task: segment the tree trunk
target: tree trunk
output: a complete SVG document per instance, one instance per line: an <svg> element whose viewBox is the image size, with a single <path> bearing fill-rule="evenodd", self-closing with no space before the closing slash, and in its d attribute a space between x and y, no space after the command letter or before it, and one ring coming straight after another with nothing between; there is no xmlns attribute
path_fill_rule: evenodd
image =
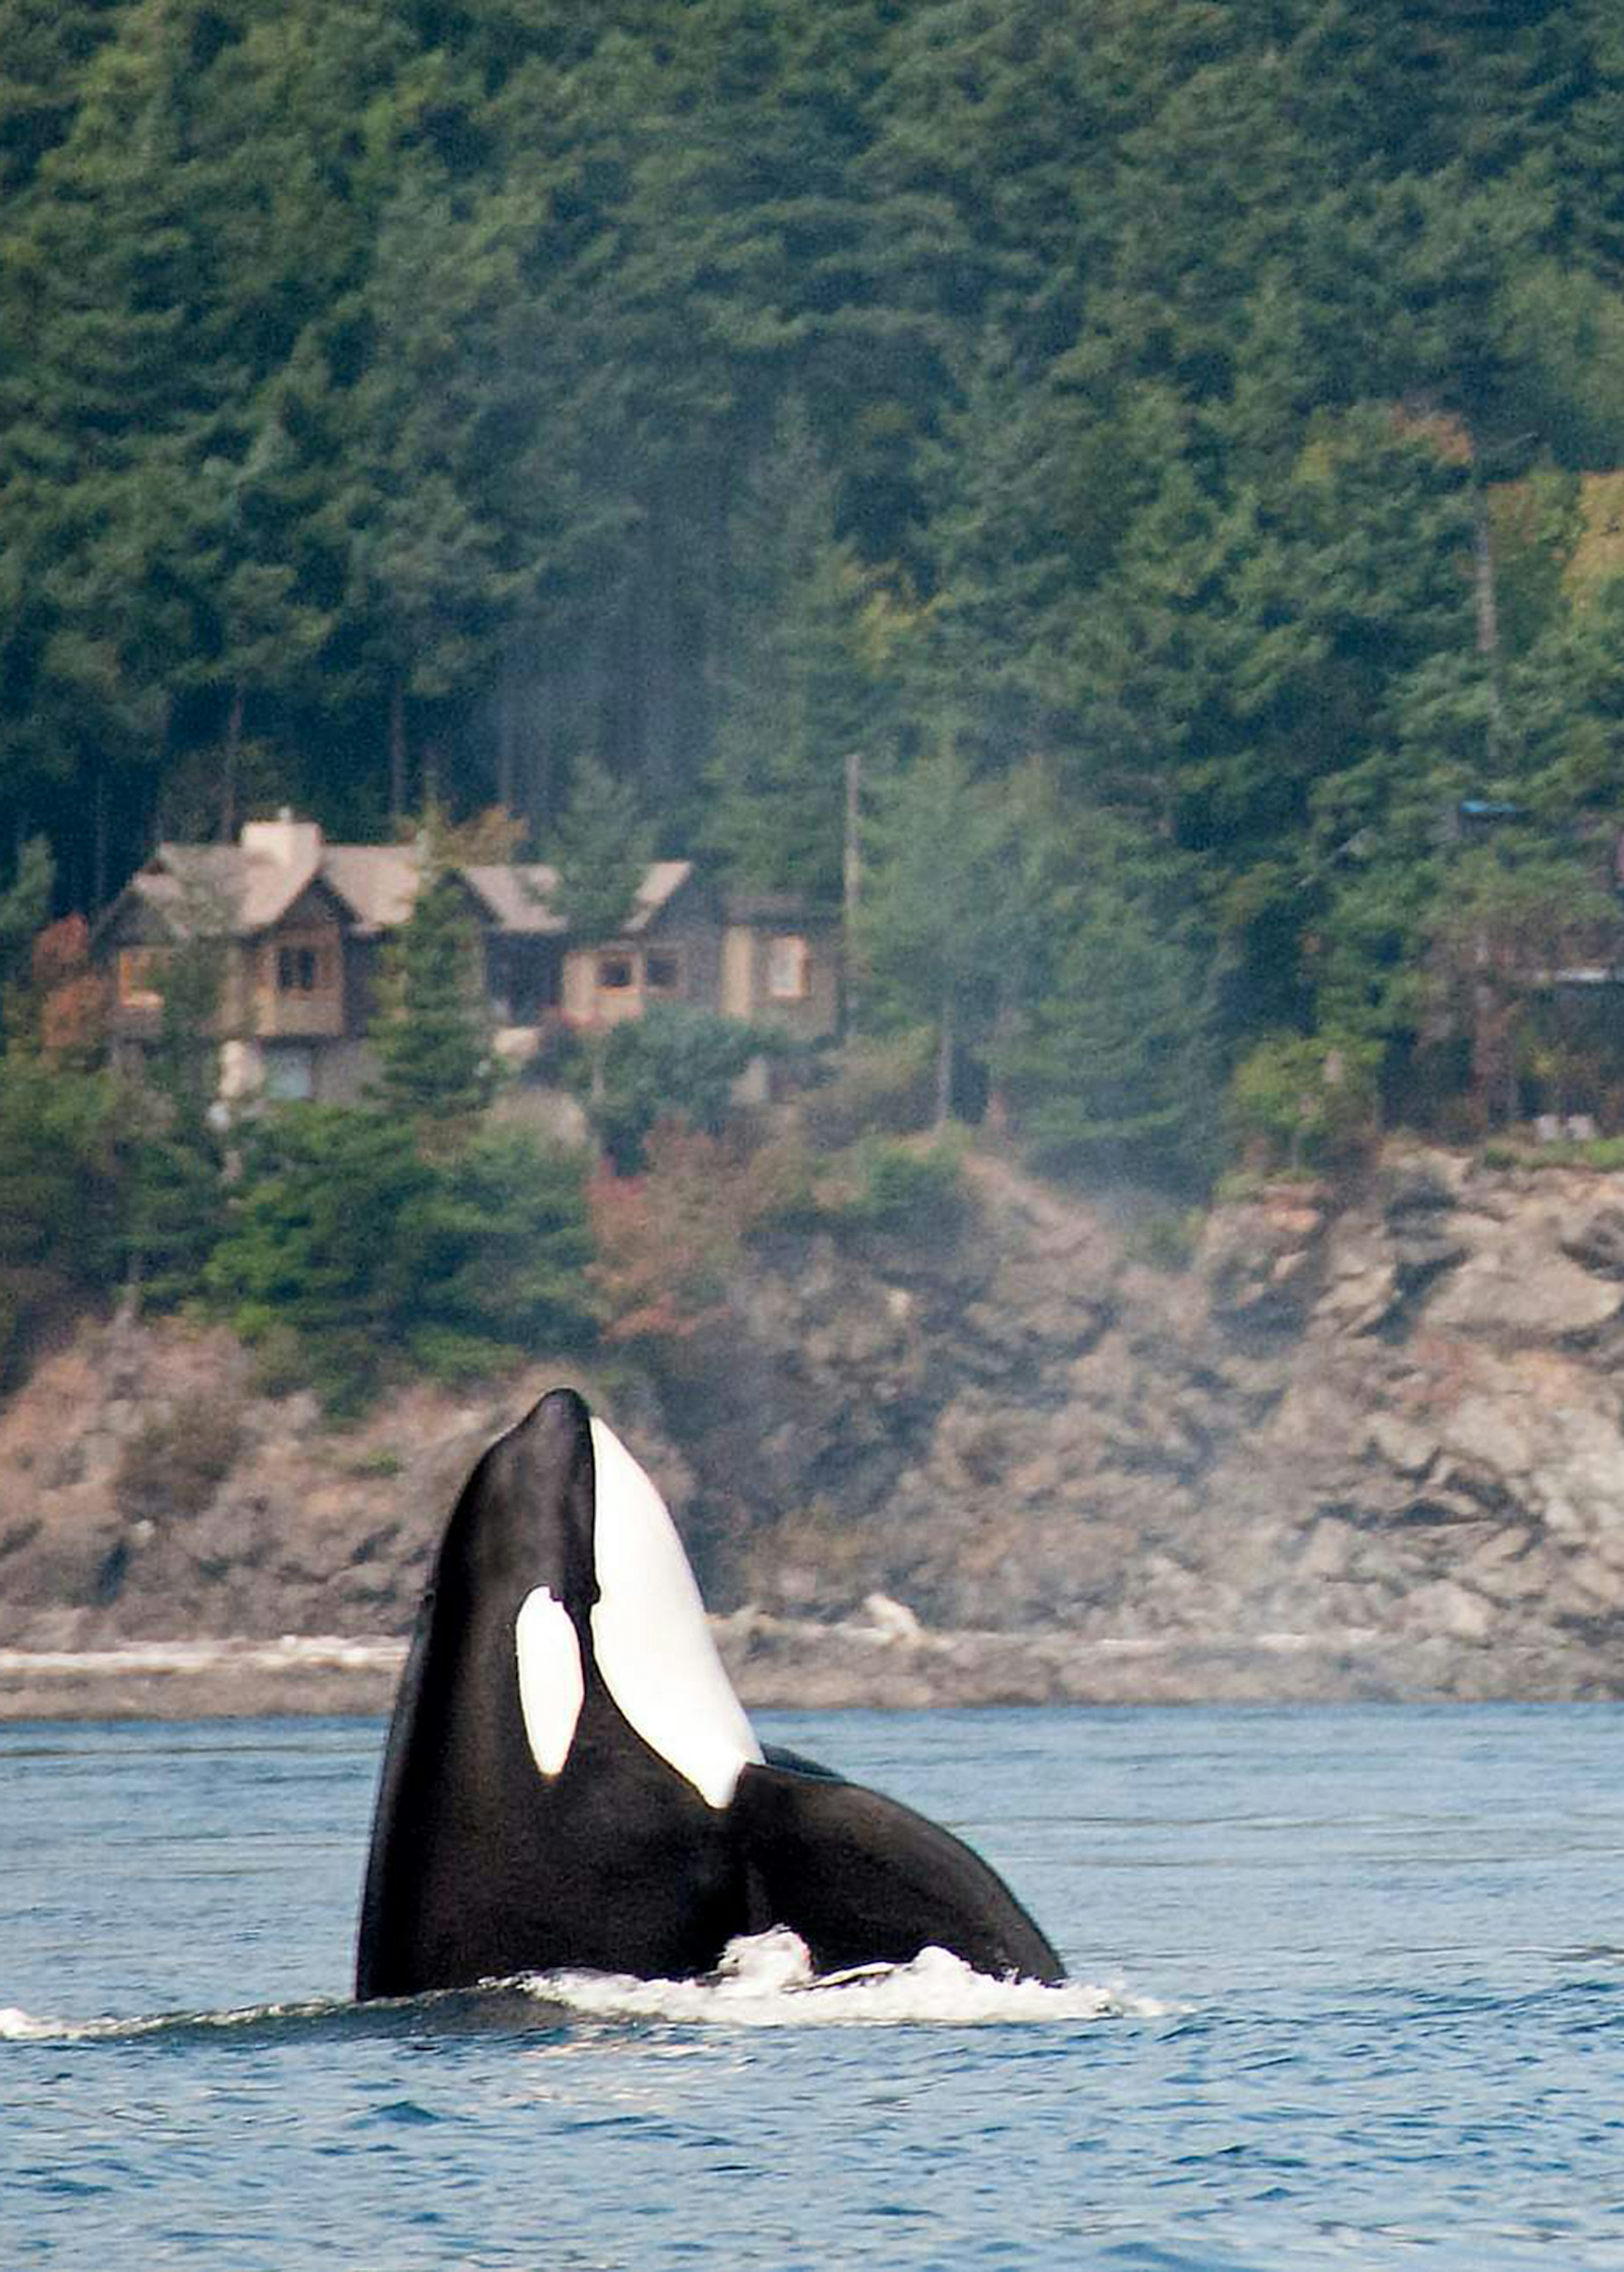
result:
<svg viewBox="0 0 1624 2272"><path fill-rule="evenodd" d="M504 660L498 697L497 728L496 802L503 813L511 816L518 812L517 791L518 697L516 664L510 650Z"/></svg>
<svg viewBox="0 0 1624 2272"><path fill-rule="evenodd" d="M390 811L391 821L398 822L406 811L407 759L404 686L398 677L391 686L389 714Z"/></svg>
<svg viewBox="0 0 1624 2272"><path fill-rule="evenodd" d="M1499 746L1503 724L1503 709L1501 685L1501 652L1495 564L1486 487L1474 467L1472 482L1474 538L1474 590L1478 653L1487 667L1490 697L1491 759Z"/></svg>
<svg viewBox="0 0 1624 2272"><path fill-rule="evenodd" d="M860 896L861 874L860 833L862 756L860 751L851 751L845 759L845 806L843 856L843 916L840 983L839 1027L842 1039L853 1024L855 998L855 931Z"/></svg>
<svg viewBox="0 0 1624 2272"><path fill-rule="evenodd" d="M942 1129L951 1117L952 1085L956 1045L953 993L950 983L943 986L941 1000L935 1075L935 1125L937 1130Z"/></svg>
<svg viewBox="0 0 1624 2272"><path fill-rule="evenodd" d="M96 770L93 800L93 850L91 891L91 909L93 917L100 913L106 902L108 843L107 776L105 764L99 764Z"/></svg>
<svg viewBox="0 0 1624 2272"><path fill-rule="evenodd" d="M234 841L237 830L238 781L245 712L245 699L243 687L239 684L234 687L227 711L220 804L219 841L227 843Z"/></svg>

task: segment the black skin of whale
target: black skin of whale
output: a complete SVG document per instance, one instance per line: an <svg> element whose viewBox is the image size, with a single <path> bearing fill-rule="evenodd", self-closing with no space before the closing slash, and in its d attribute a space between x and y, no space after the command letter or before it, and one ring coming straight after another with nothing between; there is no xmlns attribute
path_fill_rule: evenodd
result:
<svg viewBox="0 0 1624 2272"><path fill-rule="evenodd" d="M928 1945L945 1947L980 1972L1059 1981L1064 1970L1054 1949L994 1872L955 1836L903 1806L781 1750L744 1768L730 1805L716 1810L629 1726L600 1674L592 1651L594 1469L587 1408L571 1391L554 1391L481 1458L452 1512L420 1613L387 1743L361 1916L356 1977L358 1999L405 1996L526 1972L583 1968L651 1977L697 1977L714 1969L729 1939L780 1924L803 1938L816 1971L912 1959ZM539 1772L526 1738L516 1668L514 1624L525 1596L543 1585L566 1607L579 1641L585 1693L568 1758L555 1778Z"/></svg>

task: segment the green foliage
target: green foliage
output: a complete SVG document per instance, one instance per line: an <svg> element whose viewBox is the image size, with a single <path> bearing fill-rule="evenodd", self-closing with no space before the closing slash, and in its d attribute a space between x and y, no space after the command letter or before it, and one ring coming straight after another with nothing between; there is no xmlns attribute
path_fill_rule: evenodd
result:
<svg viewBox="0 0 1624 2272"><path fill-rule="evenodd" d="M1161 1272L1177 1273L1188 1268L1197 1249L1204 1217L1197 1208L1181 1210L1161 1209L1140 1218L1123 1236L1123 1252L1129 1257Z"/></svg>
<svg viewBox="0 0 1624 2272"><path fill-rule="evenodd" d="M965 1211L962 1143L950 1133L927 1146L871 1133L828 1164L814 1181L812 1198L816 1220L841 1230L857 1233L888 1232L937 1244L953 1237L960 1226Z"/></svg>
<svg viewBox="0 0 1624 2272"><path fill-rule="evenodd" d="M1374 1041L1419 1089L1445 1080L1431 1046L1456 881L1448 818L1469 797L1524 806L1552 857L1598 865L1624 749L1619 605L1605 574L1574 575L1574 484L1624 460L1624 115L1617 23L1607 7L1175 6L865 0L764 11L749 0L651 0L629 11L232 0L14 11L0 89L7 258L0 265L0 844L48 840L63 903L99 910L160 827L227 833L261 792L366 834L433 782L457 811L502 801L548 844L570 780L583 798L584 928L619 920L639 813L656 817L659 851L712 850L738 880L831 897L840 888L846 758L859 751L874 809L856 1005L876 1030L926 1026L936 1041L938 1111L1024 1046L1024 1113L1070 1113L1054 1155L1082 1164L1117 1144L1191 1170L1168 1095L1077 1102L1065 1064L1113 1060L1111 1035L1077 1026L1069 977L1106 953L1060 881L1096 815L1123 822L1159 877L1127 927L1153 1005L1179 953L1210 952L1221 977L1206 1046L1231 1064L1278 1032ZM482 1044L458 1033L450 953L427 1010L397 1037L391 1100L451 1145L485 1093ZM1017 785L1036 760L1054 799L1038 844Z"/></svg>
<svg viewBox="0 0 1624 2272"><path fill-rule="evenodd" d="M592 1255L580 1154L545 1145L521 1127L487 1129L439 1170L404 1214L399 1231L415 1284L403 1309L406 1348L425 1371L444 1380L489 1376L543 1349L577 1346L592 1334L594 1320L584 1274Z"/></svg>
<svg viewBox="0 0 1624 2272"><path fill-rule="evenodd" d="M950 1114L957 1051L986 1041L1005 994L1007 972L1024 910L1007 887L1011 838L1008 804L995 785L975 781L955 744L947 740L880 792L868 844L868 878L856 940L860 960L860 1001L864 1017L875 1026L927 1027L936 1037L935 1117L940 1125Z"/></svg>
<svg viewBox="0 0 1624 2272"><path fill-rule="evenodd" d="M1377 1078L1381 1053L1370 1043L1344 1039L1276 1035L1258 1043L1236 1068L1231 1085L1229 1108L1233 1131L1255 1166L1292 1169L1342 1165L1373 1140L1379 1123Z"/></svg>
<svg viewBox="0 0 1624 2272"><path fill-rule="evenodd" d="M615 938L626 927L652 851L652 833L640 818L635 792L595 759L585 756L576 761L569 801L560 819L549 852L557 878L551 902L580 944L595 944Z"/></svg>
<svg viewBox="0 0 1624 2272"><path fill-rule="evenodd" d="M1624 1171L1624 1138L1615 1137L1558 1142L1544 1145L1516 1143L1501 1139L1486 1140L1480 1147L1479 1156L1485 1167L1531 1171L1576 1168L1611 1172Z"/></svg>
<svg viewBox="0 0 1624 2272"><path fill-rule="evenodd" d="M160 979L161 1013L159 1034L143 1067L143 1092L136 1101L122 1196L121 1235L127 1281L148 1309L172 1309L194 1297L225 1221L227 1197L223 1144L210 1111L216 1094L219 1050L215 1029L223 980L222 953L217 938L196 936L183 939L170 953Z"/></svg>
<svg viewBox="0 0 1624 2272"><path fill-rule="evenodd" d="M429 846L423 854L423 870L410 917L391 945L386 967L384 1013L371 1032L380 1061L383 1101L420 1127L436 1131L442 1139L455 1138L490 1101L496 1076L488 1047L477 933L464 887Z"/></svg>
<svg viewBox="0 0 1624 2272"><path fill-rule="evenodd" d="M801 1104L801 1119L814 1140L824 1149L838 1149L870 1132L901 1133L922 1128L931 1117L934 1087L935 1039L929 1029L923 1027L881 1035L858 1035L846 1043L833 1062L829 1080L808 1091Z"/></svg>
<svg viewBox="0 0 1624 2272"><path fill-rule="evenodd" d="M305 1377L335 1416L354 1412L380 1386L408 1321L418 1280L404 1229L409 1209L424 1200L435 1184L433 1171L419 1156L409 1124L361 1109L312 1105L282 1110L255 1130L230 1221L205 1271L205 1288L235 1329L252 1346L276 1334L296 1342Z"/></svg>
<svg viewBox="0 0 1624 2272"><path fill-rule="evenodd" d="M803 405L793 400L784 409L750 471L736 520L734 624L726 655L711 776L711 841L734 878L759 888L797 890L816 900L833 901L840 893L846 754L870 747L878 714L865 669L863 577L853 549L837 539L836 486L822 459Z"/></svg>
<svg viewBox="0 0 1624 2272"><path fill-rule="evenodd" d="M490 1375L548 1343L590 1335L592 1320L583 1274L590 1253L580 1160L549 1149L519 1129L488 1130L448 1160L422 1155L408 1124L363 1109L302 1105L272 1115L256 1133L227 1227L204 1274L211 1297L241 1335L263 1351L283 1386L309 1383L336 1417L358 1412L391 1374L411 1364L449 1381Z"/></svg>
<svg viewBox="0 0 1624 2272"><path fill-rule="evenodd" d="M1054 1174L1200 1185L1215 1163L1216 1006L1212 952L1187 923L1170 917L1135 879L1131 857L1121 834L1100 824L1078 884L1058 895L1047 925L1050 960L1019 1022L995 1058L1017 1131L1034 1165Z"/></svg>
<svg viewBox="0 0 1624 2272"><path fill-rule="evenodd" d="M19 851L11 883L0 893L0 1043L8 1037L26 1037L32 1007L25 998L29 952L34 937L48 918L56 866L46 838L37 835L26 839Z"/></svg>
<svg viewBox="0 0 1624 2272"><path fill-rule="evenodd" d="M659 1122L669 1121L678 1127L713 1134L719 1133L730 1109L734 1084L756 1054L783 1048L782 1035L681 1003L655 1003L639 1019L616 1024L601 1045L596 1074L584 1093L590 1123L619 1173L633 1173L642 1165L647 1137Z"/></svg>
<svg viewBox="0 0 1624 2272"><path fill-rule="evenodd" d="M120 1236L127 1282L144 1306L150 1310L171 1310L194 1298L226 1220L227 1197L220 1145L206 1124L188 1129L163 1119L161 1105L154 1114L150 1100L142 1099L122 1186Z"/></svg>
<svg viewBox="0 0 1624 2272"><path fill-rule="evenodd" d="M60 1068L14 1051L0 1060L0 1386L8 1385L44 1332L74 1309L108 1292L116 1281L119 1256L117 1229L122 1100L108 1075Z"/></svg>

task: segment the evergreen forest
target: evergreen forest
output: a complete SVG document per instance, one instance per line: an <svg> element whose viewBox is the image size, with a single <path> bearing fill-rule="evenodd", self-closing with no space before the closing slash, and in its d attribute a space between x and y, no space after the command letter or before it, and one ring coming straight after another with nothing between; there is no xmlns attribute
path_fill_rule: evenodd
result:
<svg viewBox="0 0 1624 2272"><path fill-rule="evenodd" d="M734 884L838 900L855 808L862 880L851 963L857 1025L927 1033L972 1106L989 1092L1036 1166L1062 1175L1121 1166L1196 1191L1248 1140L1312 1157L1385 1118L1479 1133L1538 1108L1624 1125L1624 1061L1605 986L1573 1008L1558 979L1617 961L1616 851L1624 804L1624 15L1598 0L0 0L0 955L18 956L34 918L96 914L159 838L229 838L245 817L288 803L341 839L383 839L431 804L456 821L501 807L545 856L571 811L606 803L653 853L702 856Z"/></svg>

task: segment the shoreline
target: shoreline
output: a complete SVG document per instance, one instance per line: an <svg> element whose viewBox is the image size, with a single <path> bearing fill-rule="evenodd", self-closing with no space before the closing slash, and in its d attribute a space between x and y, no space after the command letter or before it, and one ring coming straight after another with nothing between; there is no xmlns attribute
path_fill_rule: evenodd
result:
<svg viewBox="0 0 1624 2272"><path fill-rule="evenodd" d="M1197 1642L1142 1635L1100 1636L1052 1629L1024 1633L898 1630L893 1625L782 1619L749 1609L711 1620L722 1657L741 1700L749 1709L911 1709L968 1707L1609 1700L1621 1693L1617 1673L1598 1663L1586 1668L1431 1639L1416 1644L1361 1628L1330 1633L1215 1635ZM408 1644L399 1636L287 1635L129 1642L86 1650L0 1648L0 1722L384 1715L390 1711Z"/></svg>

